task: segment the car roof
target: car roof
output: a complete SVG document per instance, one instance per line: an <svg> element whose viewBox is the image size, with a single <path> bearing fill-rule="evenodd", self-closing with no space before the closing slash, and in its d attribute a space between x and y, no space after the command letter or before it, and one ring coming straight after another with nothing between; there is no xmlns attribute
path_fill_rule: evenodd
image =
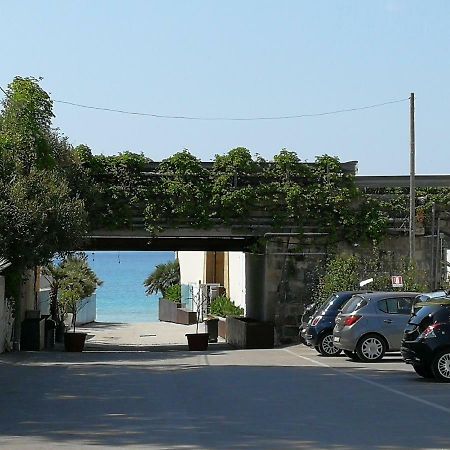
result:
<svg viewBox="0 0 450 450"><path fill-rule="evenodd" d="M420 293L414 292L397 292L399 291L393 292L385 291L381 292L379 291L375 291L377 292L372 292L360 294L356 294L366 299L375 300L380 300L386 298L406 297L414 297L418 295Z"/></svg>
<svg viewBox="0 0 450 450"><path fill-rule="evenodd" d="M352 291L338 291L333 294L338 296L341 295L352 295L361 294L370 293L373 291L367 290L356 290Z"/></svg>
<svg viewBox="0 0 450 450"><path fill-rule="evenodd" d="M422 307L436 305L441 305L445 306L450 305L450 297L446 295L446 297L433 298L425 301L420 302L420 301L415 304L415 307L417 307L424 306Z"/></svg>

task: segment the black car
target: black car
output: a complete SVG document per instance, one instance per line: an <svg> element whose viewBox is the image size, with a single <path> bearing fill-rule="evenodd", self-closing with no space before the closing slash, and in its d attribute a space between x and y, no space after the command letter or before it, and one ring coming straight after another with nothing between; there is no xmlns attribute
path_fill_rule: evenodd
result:
<svg viewBox="0 0 450 450"><path fill-rule="evenodd" d="M306 345L307 345L306 338L306 331L307 327L311 322L313 318L318 307L318 303L311 303L305 307L302 315L300 321L299 332L300 342Z"/></svg>
<svg viewBox="0 0 450 450"><path fill-rule="evenodd" d="M333 329L335 325L335 319L340 310L347 301L354 295L363 292L359 291L342 291L332 294L330 297L315 314L306 329L305 337L308 345L313 347L324 356L336 356L342 351L333 345Z"/></svg>
<svg viewBox="0 0 450 450"><path fill-rule="evenodd" d="M425 378L430 378L434 377L440 381L450 382L450 298L439 299L440 302L429 302L416 304L412 315L405 330L401 348L402 356L405 362L412 365L417 374Z"/></svg>

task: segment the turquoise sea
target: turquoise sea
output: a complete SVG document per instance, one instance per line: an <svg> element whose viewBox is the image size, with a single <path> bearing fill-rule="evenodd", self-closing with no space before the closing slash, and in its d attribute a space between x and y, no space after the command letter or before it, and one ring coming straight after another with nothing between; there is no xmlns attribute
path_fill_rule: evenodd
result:
<svg viewBox="0 0 450 450"><path fill-rule="evenodd" d="M120 322L124 323L153 322L158 321L158 301L159 295L146 296L143 283L146 278L153 270L157 264L164 263L175 259L175 252L110 252L103 251L99 252L86 252L91 267L104 283L97 291L97 322Z"/></svg>

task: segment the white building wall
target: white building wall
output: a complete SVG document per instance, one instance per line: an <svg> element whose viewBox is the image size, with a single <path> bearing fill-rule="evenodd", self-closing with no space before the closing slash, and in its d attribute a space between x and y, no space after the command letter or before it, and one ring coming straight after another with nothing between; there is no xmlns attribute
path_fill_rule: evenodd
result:
<svg viewBox="0 0 450 450"><path fill-rule="evenodd" d="M195 306L193 299L198 295L199 281L203 284L205 273L205 252L201 251L178 251L176 257L178 258L180 266L180 279L182 298L182 302L185 303L187 308L195 310Z"/></svg>
<svg viewBox="0 0 450 450"><path fill-rule="evenodd" d="M229 264L229 296L231 300L235 302L235 304L245 309L246 290L245 277L245 253L239 252L229 252L229 258L228 256Z"/></svg>
<svg viewBox="0 0 450 450"><path fill-rule="evenodd" d="M180 276L181 284L194 284L198 285L198 281L204 282L205 252L201 251L180 251L176 253L180 264Z"/></svg>
<svg viewBox="0 0 450 450"><path fill-rule="evenodd" d="M82 305L80 309L77 314L77 325L87 324L96 321L96 294L94 293L91 297L81 300Z"/></svg>

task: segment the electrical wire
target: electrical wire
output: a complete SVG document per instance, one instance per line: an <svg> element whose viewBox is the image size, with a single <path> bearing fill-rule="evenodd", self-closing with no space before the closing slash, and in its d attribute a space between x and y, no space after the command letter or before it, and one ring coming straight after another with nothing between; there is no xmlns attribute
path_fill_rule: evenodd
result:
<svg viewBox="0 0 450 450"><path fill-rule="evenodd" d="M87 105L61 100L52 100L56 103L64 104L81 108L94 110L111 112L130 115L142 116L165 119L191 120L200 121L256 121L279 120L284 120L316 117L339 114L348 112L352 112L370 109L382 107L388 105L409 101L410 97L401 99L393 100L375 104L359 107L348 108L324 112L292 115L272 116L250 117L202 117L178 115L167 115L129 111L125 110ZM2 87L0 86L1 91L7 96L8 95Z"/></svg>
<svg viewBox="0 0 450 450"><path fill-rule="evenodd" d="M317 113L278 116L258 117L244 117L240 118L236 117L200 117L176 115L166 115L128 111L124 110L86 105L60 100L54 100L54 102L82 108L112 112L130 115L144 116L156 118L169 119L195 120L198 121L252 121L275 120L282 120L324 116L370 109L397 103L408 101L410 97L402 99L393 100L366 106L342 109L325 112Z"/></svg>

